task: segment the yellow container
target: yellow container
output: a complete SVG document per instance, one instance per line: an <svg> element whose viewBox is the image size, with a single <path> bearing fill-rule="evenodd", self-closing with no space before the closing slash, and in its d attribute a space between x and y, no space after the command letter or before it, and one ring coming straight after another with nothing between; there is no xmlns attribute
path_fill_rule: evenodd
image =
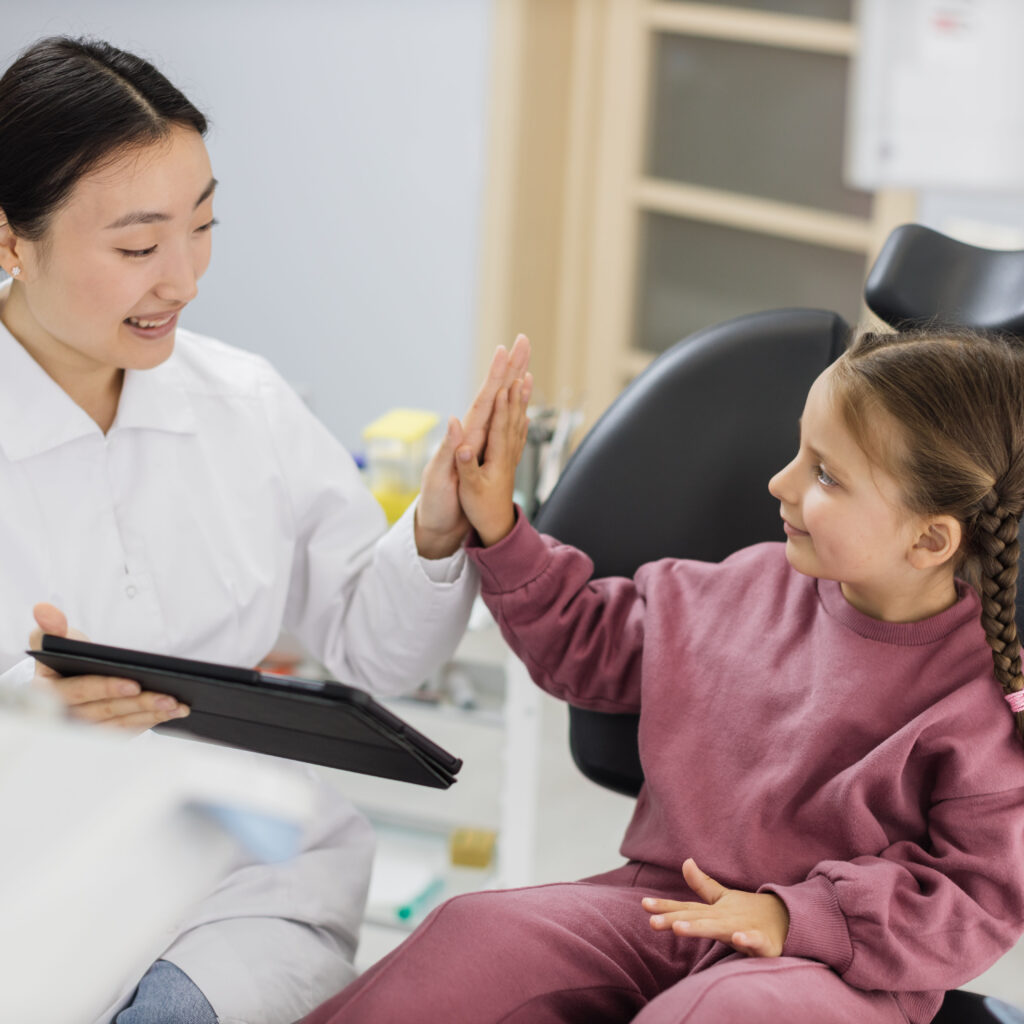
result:
<svg viewBox="0 0 1024 1024"><path fill-rule="evenodd" d="M362 435L366 444L367 472L370 489L383 508L389 523L395 522L419 493L421 475L431 452L434 430L440 420L436 414L428 411L399 408L390 411L368 425Z"/></svg>

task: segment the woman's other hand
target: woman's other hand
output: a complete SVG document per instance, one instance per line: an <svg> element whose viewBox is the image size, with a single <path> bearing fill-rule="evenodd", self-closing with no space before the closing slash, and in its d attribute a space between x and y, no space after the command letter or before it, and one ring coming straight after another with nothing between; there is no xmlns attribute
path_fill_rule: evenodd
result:
<svg viewBox="0 0 1024 1024"><path fill-rule="evenodd" d="M727 944L739 952L752 956L772 957L781 956L789 927L789 915L784 902L772 893L757 893L728 889L700 870L693 859L689 858L683 863L683 875L688 885L703 903L682 902L655 898L643 898L642 907L651 914L651 926L656 930L671 930L674 934L710 938Z"/></svg>
<svg viewBox="0 0 1024 1024"><path fill-rule="evenodd" d="M510 351L501 346L495 351L487 376L462 422L453 417L449 420L445 437L424 471L415 516L415 540L420 555L427 558L445 558L457 550L470 527L459 501L459 478L455 463L456 448L467 447L478 461L483 455L498 394L508 389L515 380L522 380L522 400L528 404L533 381L527 371L531 346L525 335L518 335Z"/></svg>
<svg viewBox="0 0 1024 1024"><path fill-rule="evenodd" d="M190 709L170 696L141 690L138 683L126 679L94 675L64 677L37 661L34 683L55 692L67 707L69 716L82 721L101 723L139 733L166 720L187 716ZM42 603L34 607L33 614L39 628L32 632L29 642L30 649L41 649L43 633L87 641L85 634L68 627L66 616L53 605Z"/></svg>

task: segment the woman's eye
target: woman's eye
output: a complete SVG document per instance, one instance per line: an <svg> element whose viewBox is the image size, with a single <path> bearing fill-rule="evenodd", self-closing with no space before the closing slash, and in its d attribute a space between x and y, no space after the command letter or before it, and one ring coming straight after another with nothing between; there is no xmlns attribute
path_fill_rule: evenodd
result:
<svg viewBox="0 0 1024 1024"><path fill-rule="evenodd" d="M155 245L148 248L136 250L121 249L117 250L124 256L128 258L139 258L147 256L156 251L157 246Z"/></svg>
<svg viewBox="0 0 1024 1024"><path fill-rule="evenodd" d="M829 487L836 486L837 482L827 473L822 465L819 464L815 466L816 479L824 486Z"/></svg>
<svg viewBox="0 0 1024 1024"><path fill-rule="evenodd" d="M213 227L219 223L216 218L212 218L210 221L198 227L196 230L197 233L206 232L210 231Z"/></svg>

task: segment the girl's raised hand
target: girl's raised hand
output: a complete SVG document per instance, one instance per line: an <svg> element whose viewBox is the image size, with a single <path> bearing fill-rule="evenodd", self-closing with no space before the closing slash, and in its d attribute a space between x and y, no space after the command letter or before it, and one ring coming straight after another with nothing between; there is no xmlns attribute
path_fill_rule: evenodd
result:
<svg viewBox="0 0 1024 1024"><path fill-rule="evenodd" d="M532 381L528 373L524 379L513 382L509 388L500 390L496 397L483 462L479 462L471 445L461 444L456 448L455 463L459 478L459 498L464 512L485 546L490 546L505 537L515 525L515 511L513 501L516 469L526 441L528 425L526 412Z"/></svg>
<svg viewBox="0 0 1024 1024"><path fill-rule="evenodd" d="M781 955L789 927L789 915L784 902L772 893L754 893L726 888L700 870L693 859L689 858L683 863L683 875L688 885L704 903L682 902L648 897L642 900L643 908L652 914L651 925L655 930L671 930L674 934L710 938L728 944L738 951L753 956L775 957Z"/></svg>
<svg viewBox="0 0 1024 1024"><path fill-rule="evenodd" d="M452 554L462 542L468 529L468 524L460 504L458 492L459 480L455 465L454 453L457 447L468 445L477 460L482 456L487 439L497 394L511 385L514 380L528 378L527 368L530 356L530 343L525 335L518 335L510 351L499 345L492 359L487 375L462 422L453 416L449 421L444 439L423 472L415 520L415 537L418 552L426 558L440 558Z"/></svg>

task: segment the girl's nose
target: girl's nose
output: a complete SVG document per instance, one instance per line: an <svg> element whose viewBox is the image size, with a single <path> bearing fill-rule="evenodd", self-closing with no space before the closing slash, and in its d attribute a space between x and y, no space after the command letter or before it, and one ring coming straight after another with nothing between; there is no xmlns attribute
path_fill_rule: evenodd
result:
<svg viewBox="0 0 1024 1024"><path fill-rule="evenodd" d="M772 496L784 503L795 503L797 497L793 483L794 478L793 471L796 461L795 459L774 474L767 487Z"/></svg>

